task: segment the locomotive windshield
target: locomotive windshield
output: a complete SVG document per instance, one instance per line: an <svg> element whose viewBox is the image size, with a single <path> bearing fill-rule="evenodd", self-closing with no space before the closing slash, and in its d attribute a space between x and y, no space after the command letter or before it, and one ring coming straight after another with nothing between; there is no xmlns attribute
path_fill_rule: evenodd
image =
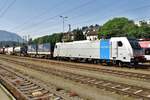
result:
<svg viewBox="0 0 150 100"><path fill-rule="evenodd" d="M137 40L133 39L129 39L130 44L133 49L139 49L137 50L141 49L141 47Z"/></svg>

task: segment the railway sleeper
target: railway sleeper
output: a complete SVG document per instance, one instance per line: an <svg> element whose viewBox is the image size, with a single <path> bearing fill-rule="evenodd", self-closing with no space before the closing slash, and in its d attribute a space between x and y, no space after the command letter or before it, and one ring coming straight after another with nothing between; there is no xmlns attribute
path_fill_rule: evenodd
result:
<svg viewBox="0 0 150 100"><path fill-rule="evenodd" d="M40 88L39 86L35 85L36 86L25 88L20 88L21 91L30 91L28 90L32 91L37 89Z"/></svg>
<svg viewBox="0 0 150 100"><path fill-rule="evenodd" d="M41 95L37 96L39 95L33 96L34 91L35 92L40 92L36 90L39 89L40 86L39 86L35 84L35 86L33 87L32 86L30 87L26 87L26 90L24 87L24 91L26 92L24 92L20 89L16 87L14 87L14 85L10 78L10 77L5 78L2 76L0 76L1 81L4 85L5 83L5 86L9 88L9 89L15 96L18 100L28 100L32 98L32 99L39 100L39 99L44 100L42 99L47 100L49 100L50 95L49 91L48 91L44 89L41 90L43 91L39 91L43 94ZM31 82L26 80L26 83L34 84L32 82L30 83ZM61 98L62 97L58 96L54 95L56 96L51 98L59 98L57 97ZM9 75L10 74L13 76L17 75L13 73L13 75L10 71ZM31 89L32 89L33 89L33 93L31 93ZM25 80L20 80L23 81ZM31 88L30 89L29 89L27 88Z"/></svg>
<svg viewBox="0 0 150 100"><path fill-rule="evenodd" d="M22 89L29 88L35 86L35 84L31 83L33 84L26 85L18 86L18 88Z"/></svg>

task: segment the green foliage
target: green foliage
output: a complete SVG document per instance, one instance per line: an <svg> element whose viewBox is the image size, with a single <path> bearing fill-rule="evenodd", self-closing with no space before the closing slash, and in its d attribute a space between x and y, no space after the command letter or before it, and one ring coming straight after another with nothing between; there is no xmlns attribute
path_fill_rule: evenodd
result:
<svg viewBox="0 0 150 100"><path fill-rule="evenodd" d="M62 33L54 33L54 34L41 37L38 38L33 40L33 43L40 44L44 43L48 43L55 44L57 42L61 42L62 37Z"/></svg>
<svg viewBox="0 0 150 100"><path fill-rule="evenodd" d="M127 34L131 29L132 31L135 26L133 21L129 21L127 18L121 17L123 18L115 18L111 20L110 20L103 25L100 29L99 34L103 36L125 36L129 34ZM132 27L127 27L130 26Z"/></svg>
<svg viewBox="0 0 150 100"><path fill-rule="evenodd" d="M86 38L81 29L75 29L77 30L73 30L74 36L74 41L85 40Z"/></svg>
<svg viewBox="0 0 150 100"><path fill-rule="evenodd" d="M109 37L118 36L123 36L135 38L150 38L150 25L145 22L141 21L140 24L140 26L137 26L134 22L134 21L128 19L123 17L119 18L115 18L111 20L110 20L107 22L100 28L99 33L99 37L103 37L102 36L106 37L111 36Z"/></svg>
<svg viewBox="0 0 150 100"><path fill-rule="evenodd" d="M140 21L139 33L137 34L139 38L150 38L150 24L148 24L148 23L144 21Z"/></svg>

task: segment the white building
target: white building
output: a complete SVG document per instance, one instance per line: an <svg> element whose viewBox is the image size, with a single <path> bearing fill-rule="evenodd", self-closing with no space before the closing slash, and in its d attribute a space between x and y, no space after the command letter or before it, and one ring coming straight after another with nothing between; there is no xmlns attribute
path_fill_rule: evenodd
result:
<svg viewBox="0 0 150 100"><path fill-rule="evenodd" d="M88 31L86 34L86 39L89 40L97 40L98 38L98 31L94 30L92 31Z"/></svg>

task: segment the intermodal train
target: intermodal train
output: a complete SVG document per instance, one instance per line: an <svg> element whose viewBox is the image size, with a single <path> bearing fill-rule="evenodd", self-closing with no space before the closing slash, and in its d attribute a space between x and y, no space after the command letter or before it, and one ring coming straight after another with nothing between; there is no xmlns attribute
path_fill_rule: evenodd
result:
<svg viewBox="0 0 150 100"><path fill-rule="evenodd" d="M116 65L121 66L125 64L137 64L141 62L141 63L146 61L145 56L144 58L144 53L139 43L136 39L130 39L126 37L113 37L109 39L91 40L76 41L70 42L63 42L57 43L54 45L49 44L51 43L39 44L35 44L29 45L25 47L17 47L1 48L0 51L2 53L9 54L13 54L15 55L19 53L19 55L25 55L44 58L59 59L71 60L76 61L80 61L97 63L101 63L112 64Z"/></svg>

